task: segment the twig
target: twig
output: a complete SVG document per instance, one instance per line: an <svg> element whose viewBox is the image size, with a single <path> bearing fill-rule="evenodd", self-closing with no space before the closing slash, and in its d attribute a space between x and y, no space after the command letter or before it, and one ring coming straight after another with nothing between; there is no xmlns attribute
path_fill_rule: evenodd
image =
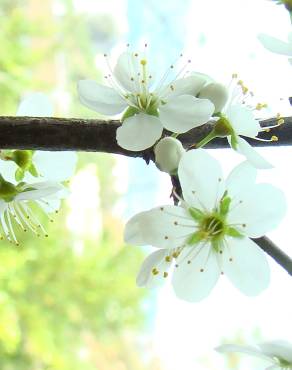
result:
<svg viewBox="0 0 292 370"><path fill-rule="evenodd" d="M263 250L268 254L280 265L288 272L288 274L292 276L292 258L291 258L274 244L268 237L260 237L262 238L253 239L254 242Z"/></svg>

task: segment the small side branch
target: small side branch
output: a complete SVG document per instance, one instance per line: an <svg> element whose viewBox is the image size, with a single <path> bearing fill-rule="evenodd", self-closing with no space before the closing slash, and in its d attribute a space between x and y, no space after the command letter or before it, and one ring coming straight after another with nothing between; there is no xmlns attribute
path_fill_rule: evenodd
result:
<svg viewBox="0 0 292 370"><path fill-rule="evenodd" d="M288 272L288 274L292 276L292 259L285 253L274 244L269 238L265 237L260 237L262 238L253 239L254 242L263 250L269 255L282 267Z"/></svg>

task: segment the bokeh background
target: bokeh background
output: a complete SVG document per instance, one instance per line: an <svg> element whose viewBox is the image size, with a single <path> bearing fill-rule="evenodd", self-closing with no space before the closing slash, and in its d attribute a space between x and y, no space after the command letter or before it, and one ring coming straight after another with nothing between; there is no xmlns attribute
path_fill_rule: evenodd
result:
<svg viewBox="0 0 292 370"><path fill-rule="evenodd" d="M271 287L259 297L252 299L242 296L223 277L210 296L200 304L188 304L175 298L168 281L163 286L150 291L136 288L135 276L145 255L149 250L124 245L122 236L124 222L135 213L169 201L170 180L151 165L147 166L142 160L97 153L80 153L77 172L69 184L71 194L52 224L40 214L50 237L44 240L29 234L19 234L20 247L16 247L2 240L0 247L0 370L137 370L258 369L266 367L263 362L236 354L222 356L213 351L214 347L225 342L252 343L263 340L284 339L292 341L292 282L288 275L270 259L272 274ZM211 75L226 84L236 71L261 100L272 104L271 114L292 114L286 97L291 96L291 67L285 58L268 52L257 41L257 33L264 32L285 39L291 27L287 10L267 0L164 0L0 0L0 115L14 115L20 100L29 92L42 91L49 95L54 104L56 116L75 117L98 117L78 102L76 84L79 79L90 78L101 81L105 73L103 53L109 53L114 60L128 43L137 48L147 40L149 47L149 63L153 62L158 74L182 52L192 59L192 68ZM283 249L291 255L292 186L291 167L292 149L288 148L260 149L277 167L273 170L260 173L259 178L279 186L285 191L290 209L282 225L269 236ZM242 159L230 150L217 150L216 154L227 172Z"/></svg>

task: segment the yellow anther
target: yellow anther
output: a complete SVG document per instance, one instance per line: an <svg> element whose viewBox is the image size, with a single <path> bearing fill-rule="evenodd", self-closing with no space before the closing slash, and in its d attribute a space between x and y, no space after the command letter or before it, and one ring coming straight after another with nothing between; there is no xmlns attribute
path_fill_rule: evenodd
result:
<svg viewBox="0 0 292 370"><path fill-rule="evenodd" d="M171 262L171 256L166 256L165 259L166 262Z"/></svg>
<svg viewBox="0 0 292 370"><path fill-rule="evenodd" d="M243 94L246 94L247 93L249 89L245 86L242 86L242 90Z"/></svg>
<svg viewBox="0 0 292 370"><path fill-rule="evenodd" d="M159 273L159 271L155 268L152 269L152 274L154 275L158 275Z"/></svg>
<svg viewBox="0 0 292 370"><path fill-rule="evenodd" d="M147 64L147 60L146 59L142 59L140 62L141 65L145 66Z"/></svg>
<svg viewBox="0 0 292 370"><path fill-rule="evenodd" d="M232 76L232 78L238 78L238 74L237 73L233 73Z"/></svg>
<svg viewBox="0 0 292 370"><path fill-rule="evenodd" d="M280 113L277 113L276 116L277 120L278 119L282 118Z"/></svg>
<svg viewBox="0 0 292 370"><path fill-rule="evenodd" d="M163 275L164 278L167 278L168 277L168 273L166 272L164 272Z"/></svg>
<svg viewBox="0 0 292 370"><path fill-rule="evenodd" d="M270 132L272 130L269 128L264 130L266 131L264 132Z"/></svg>
<svg viewBox="0 0 292 370"><path fill-rule="evenodd" d="M281 125L285 123L284 119L282 118L280 118L277 122L278 125Z"/></svg>
<svg viewBox="0 0 292 370"><path fill-rule="evenodd" d="M243 81L241 80L240 79L237 83L238 85L243 86Z"/></svg>
<svg viewBox="0 0 292 370"><path fill-rule="evenodd" d="M275 141L275 142L279 140L277 136L273 135L271 138L271 141Z"/></svg>
<svg viewBox="0 0 292 370"><path fill-rule="evenodd" d="M175 252L172 254L173 258L177 258L179 256L179 252Z"/></svg>
<svg viewBox="0 0 292 370"><path fill-rule="evenodd" d="M261 110L263 108L263 104L259 103L256 105L256 110Z"/></svg>

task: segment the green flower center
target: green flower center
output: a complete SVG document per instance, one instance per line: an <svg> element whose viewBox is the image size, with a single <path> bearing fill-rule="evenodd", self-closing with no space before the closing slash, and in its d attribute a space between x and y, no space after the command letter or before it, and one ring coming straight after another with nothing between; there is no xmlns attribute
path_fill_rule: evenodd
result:
<svg viewBox="0 0 292 370"><path fill-rule="evenodd" d="M242 238L243 236L237 229L227 224L226 218L228 214L231 202L231 198L225 193L220 202L218 207L211 213L206 213L196 208L190 208L189 212L192 218L196 221L197 227L197 231L191 235L188 241L188 245L194 245L198 243L206 241L211 243L213 247L216 252L220 252L220 246L225 236L237 238Z"/></svg>
<svg viewBox="0 0 292 370"><path fill-rule="evenodd" d="M203 219L200 225L200 231L205 234L207 238L211 238L215 237L220 238L220 237L224 231L225 227L224 219L223 221L218 214L213 214Z"/></svg>

